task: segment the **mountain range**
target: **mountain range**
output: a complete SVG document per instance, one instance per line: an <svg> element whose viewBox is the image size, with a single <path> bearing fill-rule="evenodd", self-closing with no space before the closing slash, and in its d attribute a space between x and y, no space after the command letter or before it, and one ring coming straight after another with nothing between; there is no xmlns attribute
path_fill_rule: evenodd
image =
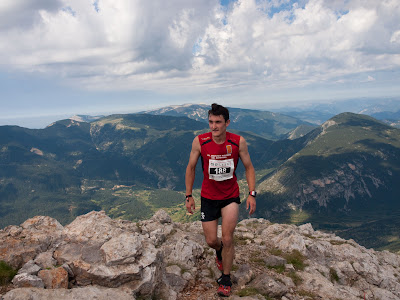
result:
<svg viewBox="0 0 400 300"><path fill-rule="evenodd" d="M165 208L175 221L191 221L198 217L198 212L193 216L187 216L183 207L184 189L184 175L192 141L197 134L207 131L207 124L203 119L208 107L192 105L181 107L170 107L149 113L112 115L85 122L70 119L58 121L43 129L30 129L13 126L0 126L0 227L20 223L27 218L37 215L46 215L57 218L63 225L82 214L94 210L105 210L111 217L132 220L148 218L159 208ZM356 239L360 243L369 247L399 250L400 206L398 198L400 169L400 130L385 124L369 116L351 113L339 114L317 127L292 139L284 138L297 129L310 124L272 113L249 110L231 109L231 124L229 129L245 137L257 173L258 191L256 216L275 221L299 224L310 221L315 228L334 231L343 237ZM198 199L201 180L201 166L197 165L194 196ZM239 165L237 172L242 192L246 193L243 165ZM254 118L260 131L252 132L253 125L249 124ZM241 206L241 218L246 218L245 206Z"/></svg>
<svg viewBox="0 0 400 300"><path fill-rule="evenodd" d="M231 115L230 119L231 121L230 130L237 130L249 132L271 140L276 140L289 137L295 138L308 132L315 127L315 125L297 118L282 114L266 111L254 110L228 107ZM194 104L186 104L188 105L176 106L169 106L159 109L147 111L145 113L157 115L184 116L199 121L208 123L208 110L210 109L209 105L202 104L198 105ZM291 133L300 126L299 135Z"/></svg>
<svg viewBox="0 0 400 300"><path fill-rule="evenodd" d="M319 125L336 115L345 112L353 112L353 113L369 115L390 125L399 128L400 120L400 99L395 97L391 98L361 98L319 102L311 101L301 103L300 101L297 104L283 105L281 107L269 110L279 113L294 117L304 121Z"/></svg>

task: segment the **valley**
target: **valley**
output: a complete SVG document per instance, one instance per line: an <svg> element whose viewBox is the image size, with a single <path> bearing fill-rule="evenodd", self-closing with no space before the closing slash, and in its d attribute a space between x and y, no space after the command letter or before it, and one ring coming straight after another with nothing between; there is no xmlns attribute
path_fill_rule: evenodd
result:
<svg viewBox="0 0 400 300"><path fill-rule="evenodd" d="M46 215L57 219L65 225L80 215L93 210L103 210L113 218L136 221L148 218L160 208L164 208L176 222L186 222L198 220L200 203L196 203L198 210L190 217L184 208L184 175L192 140L197 134L208 131L201 105L181 107L168 109L169 115L165 113L114 115L99 118L86 122L70 119L58 121L43 129L30 129L14 126L0 126L0 228L13 224L19 224L28 218L38 215ZM255 216L277 222L300 224L311 222L314 228L331 231L345 238L352 238L364 246L399 251L400 188L397 183L400 177L400 130L385 124L369 116L351 113L338 114L318 127L308 127L307 131L291 139L283 138L300 126L311 126L306 122L279 116L271 122L270 113L242 110L235 112L242 117L236 118L232 109L232 118L240 120L230 129L246 138L253 163L256 169L258 185L257 210ZM201 169L200 164L196 168L195 197L198 202L200 197ZM244 168L240 163L237 173L242 194L248 193L243 175ZM255 118L259 118L258 126L263 132L253 132L248 123ZM241 220L249 217L243 204L240 213ZM198 120L183 115L200 116Z"/></svg>

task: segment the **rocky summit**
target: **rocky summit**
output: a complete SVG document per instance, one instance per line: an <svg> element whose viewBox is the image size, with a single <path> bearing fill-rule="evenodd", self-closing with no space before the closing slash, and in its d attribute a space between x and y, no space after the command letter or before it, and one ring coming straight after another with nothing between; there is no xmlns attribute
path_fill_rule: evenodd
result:
<svg viewBox="0 0 400 300"><path fill-rule="evenodd" d="M215 251L207 246L203 237L201 223L174 223L165 211L159 210L151 219L138 222L111 219L103 212L92 212L78 217L64 228L57 220L43 216L38 216L28 220L19 226L9 226L0 231L0 260L18 270L11 283L0 288L0 300L30 299L203 299L218 299L216 279L221 275L215 264ZM296 225L274 224L264 219L247 219L240 222L235 233L236 252L232 274L234 284L231 299L276 299L289 300L312 299L374 299L389 300L400 299L400 255L385 251L377 251L360 246L352 240L346 240L332 234L314 230L311 224Z"/></svg>

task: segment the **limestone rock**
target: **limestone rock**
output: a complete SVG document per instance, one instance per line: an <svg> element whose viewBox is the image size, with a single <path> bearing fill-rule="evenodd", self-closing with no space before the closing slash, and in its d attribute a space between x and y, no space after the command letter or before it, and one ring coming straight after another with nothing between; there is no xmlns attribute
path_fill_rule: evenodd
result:
<svg viewBox="0 0 400 300"><path fill-rule="evenodd" d="M274 267L275 266L282 266L286 264L287 263L286 259L283 258L278 256L271 255L264 259L266 266Z"/></svg>
<svg viewBox="0 0 400 300"><path fill-rule="evenodd" d="M44 281L45 288L50 289L57 289L62 288L67 289L68 287L68 273L64 268L60 267L59 268L48 270L43 270L39 271L38 276L40 278Z"/></svg>
<svg viewBox="0 0 400 300"><path fill-rule="evenodd" d="M160 263L160 256L159 252L150 242L146 242L144 237L128 237L125 233L112 239L103 245L101 249L104 257L100 262L94 263L87 262L81 258L74 260L69 264L76 279L77 283L81 285L96 284L109 287L117 287L127 282L132 281L139 285L156 281L152 276L157 273Z"/></svg>
<svg viewBox="0 0 400 300"><path fill-rule="evenodd" d="M297 249L300 253L305 254L307 253L306 244L304 239L302 235L298 234L295 229L289 228L280 233L279 235L272 239L272 241L276 246L277 248L282 250L286 252L291 252Z"/></svg>
<svg viewBox="0 0 400 300"><path fill-rule="evenodd" d="M31 260L24 264L23 266L19 271L18 269L18 274L27 273L25 274L33 275L37 275L38 273L41 269L42 268L35 264L33 260Z"/></svg>
<svg viewBox="0 0 400 300"><path fill-rule="evenodd" d="M62 227L56 220L46 217L36 217L28 220L20 226L9 226L0 231L0 260L4 260L15 268L22 267L10 287L30 286L26 288L17 288L4 295L5 299L130 299L138 298L145 299L215 299L216 281L221 273L215 265L215 251L206 245L201 222L185 223L172 222L165 211L159 211L149 220L134 222L111 219L102 212L92 212L79 217L69 225ZM375 251L361 246L352 240L345 240L331 233L314 230L311 224L300 225L274 224L262 219L248 219L240 222L235 235L245 238L249 243L237 243L235 250L236 254L232 274L234 292L244 289L248 292L261 294L248 296L240 299L262 299L261 293L271 298L286 300L317 299L335 299L350 300L363 299L365 291L366 299L400 299L400 256L386 251ZM61 289L51 289L60 285L53 283L53 272L61 272L64 279ZM285 253L284 257L269 255L278 249ZM294 250L300 251L303 255L293 258ZM268 268L285 264L285 269ZM52 270L54 265L63 265L56 271ZM3 287L0 291L0 299L6 291ZM297 260L302 260L304 267L300 268ZM221 237L221 225L217 232ZM45 283L37 275L39 271ZM38 285L42 288L30 288Z"/></svg>
<svg viewBox="0 0 400 300"><path fill-rule="evenodd" d="M244 264L246 265L241 265L238 270L234 273L232 277L232 281L237 284L238 287L243 287L251 281L253 274L253 272L249 264Z"/></svg>
<svg viewBox="0 0 400 300"><path fill-rule="evenodd" d="M12 283L13 283L15 287L31 287L44 288L44 284L42 280L38 277L34 275L32 275L25 273L20 273L22 274L18 274L13 278Z"/></svg>
<svg viewBox="0 0 400 300"><path fill-rule="evenodd" d="M57 262L53 257L53 251L47 251L42 253L41 253L35 258L34 262L42 268L42 269L51 268L57 264Z"/></svg>
<svg viewBox="0 0 400 300"><path fill-rule="evenodd" d="M145 241L144 237L137 234L133 235L131 234L123 233L116 237L115 237L104 243L100 249L104 254L105 258L105 262L107 266L119 265L130 264L135 263L142 254L145 249L142 245Z"/></svg>
<svg viewBox="0 0 400 300"><path fill-rule="evenodd" d="M177 292L180 292L185 288L187 284L187 280L185 280L182 276L170 273L166 273L165 275L165 279L169 286L172 287L173 290Z"/></svg>
<svg viewBox="0 0 400 300"><path fill-rule="evenodd" d="M94 243L97 241L106 241L110 239L114 236L118 235L124 231L116 226L116 222L106 215L104 211L97 212L93 211L85 215L79 216L71 223L65 227L63 233L67 238L68 241L81 242L90 242Z"/></svg>
<svg viewBox="0 0 400 300"><path fill-rule="evenodd" d="M71 289L70 290L62 289L53 290L32 288L21 288L15 289L11 291L4 295L3 300L23 300L27 299L34 300L52 300L56 299L69 300L86 300L90 299L105 300L115 299L122 300L135 300L135 297L131 295L125 291L120 289L104 288L96 286L92 286L88 287L83 287Z"/></svg>
<svg viewBox="0 0 400 300"><path fill-rule="evenodd" d="M153 215L152 220L153 220L160 223L161 224L170 224L172 221L171 217L163 210L159 210Z"/></svg>
<svg viewBox="0 0 400 300"><path fill-rule="evenodd" d="M283 284L282 283L277 281L268 275L267 274L263 274L258 276L257 277L252 283L253 286L262 294L268 295L270 297L281 297L284 295L289 291L287 287Z"/></svg>
<svg viewBox="0 0 400 300"><path fill-rule="evenodd" d="M301 225L298 227L299 231L302 235L306 235L310 236L310 235L314 234L314 230L311 224L312 223L308 223Z"/></svg>
<svg viewBox="0 0 400 300"><path fill-rule="evenodd" d="M375 287L372 290L373 296L374 294L374 299L378 299L393 300L398 300L399 298L399 297L395 295L391 292L387 290Z"/></svg>
<svg viewBox="0 0 400 300"><path fill-rule="evenodd" d="M240 297L236 295L231 296L231 299L234 300L265 300L265 297L259 294L258 295L248 296Z"/></svg>
<svg viewBox="0 0 400 300"><path fill-rule="evenodd" d="M171 251L167 259L168 262L174 262L185 266L190 268L196 265L198 261L198 259L202 256L204 252L204 248L199 244L190 240L188 236L184 236L176 242L176 244L170 245Z"/></svg>
<svg viewBox="0 0 400 300"><path fill-rule="evenodd" d="M170 265L172 266L167 266L165 269L166 273L169 273L174 274L180 276L182 273L182 269L177 265Z"/></svg>
<svg viewBox="0 0 400 300"><path fill-rule="evenodd" d="M0 233L0 259L6 262L15 268L19 269L27 262L35 258L39 254L46 251L52 244L57 242L61 237L63 227L58 221L49 217L38 216L27 220L20 227L10 226Z"/></svg>

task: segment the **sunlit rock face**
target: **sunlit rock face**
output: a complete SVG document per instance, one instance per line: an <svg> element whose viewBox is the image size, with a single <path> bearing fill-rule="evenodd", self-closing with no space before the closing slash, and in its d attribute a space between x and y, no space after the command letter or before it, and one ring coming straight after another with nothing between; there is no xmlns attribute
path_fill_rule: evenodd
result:
<svg viewBox="0 0 400 300"><path fill-rule="evenodd" d="M157 297L161 299L214 299L217 287L216 280L221 274L215 265L215 251L207 246L203 237L201 223L174 223L167 213L161 209L152 218L137 223L109 218L104 212L91 212L78 218L65 227L52 218L39 216L28 220L19 226L9 226L0 231L0 259L19 270L7 292L2 296L4 300L21 299L28 295L43 299L86 299L93 297L100 299L132 299ZM386 251L380 252L360 246L352 240L346 240L332 234L314 230L310 223L299 226L272 223L264 219L247 219L240 222L235 233L236 251L232 273L233 292L239 294L251 291L250 299L261 297L288 299L300 299L306 295L314 299L361 299L399 299L400 295L400 255Z"/></svg>

